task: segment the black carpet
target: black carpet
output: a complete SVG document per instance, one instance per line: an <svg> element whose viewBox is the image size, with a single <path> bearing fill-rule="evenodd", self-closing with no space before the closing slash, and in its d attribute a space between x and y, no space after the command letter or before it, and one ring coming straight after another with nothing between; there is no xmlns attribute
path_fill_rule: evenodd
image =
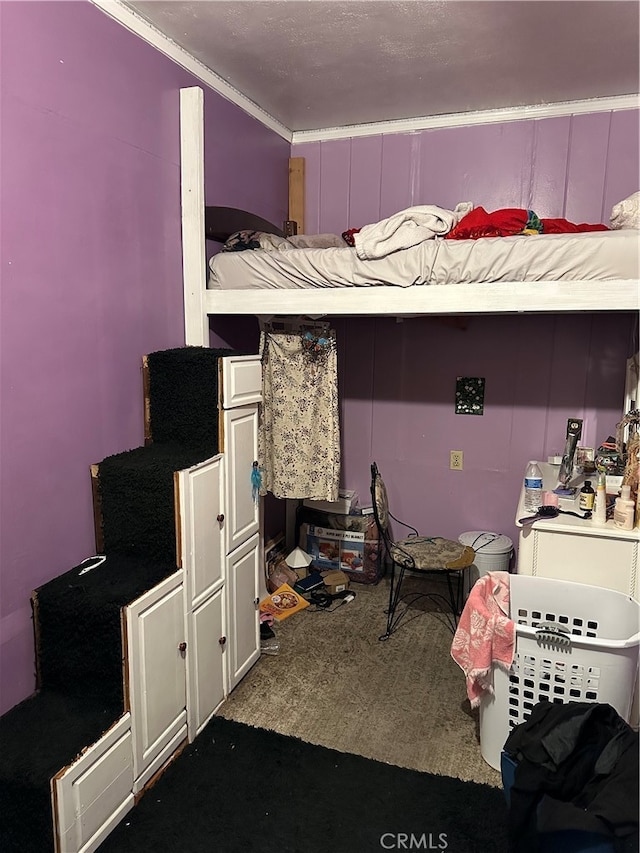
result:
<svg viewBox="0 0 640 853"><path fill-rule="evenodd" d="M6 853L52 853L54 848L50 788L50 778L75 759L85 747L94 743L124 712L121 613L123 607L176 570L175 562L149 562L116 554L97 566L94 561L84 562L33 592L39 632L40 691L0 717L0 851Z"/></svg>
<svg viewBox="0 0 640 853"><path fill-rule="evenodd" d="M219 387L218 383L219 359L224 356L239 355L237 351L229 349L216 349L188 346L150 353L147 357L149 380L149 418L153 443L166 442L182 444L186 446L202 445L210 448L209 457L218 452L219 446L218 423L218 409Z"/></svg>
<svg viewBox="0 0 640 853"><path fill-rule="evenodd" d="M216 717L154 785L99 848L99 853L253 853L375 853L388 849L448 850L452 853L500 853L507 850L506 828L507 812L503 792L497 788L409 770L316 746L272 732ZM412 833L415 841L409 848Z"/></svg>

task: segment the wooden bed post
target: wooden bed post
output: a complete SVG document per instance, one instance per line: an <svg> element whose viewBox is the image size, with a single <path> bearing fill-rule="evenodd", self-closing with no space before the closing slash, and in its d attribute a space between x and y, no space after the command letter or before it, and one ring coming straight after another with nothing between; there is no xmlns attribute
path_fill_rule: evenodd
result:
<svg viewBox="0 0 640 853"><path fill-rule="evenodd" d="M204 92L199 86L180 89L180 146L181 168L181 202L185 344L209 347L209 320L205 309L206 269L204 164Z"/></svg>
<svg viewBox="0 0 640 853"><path fill-rule="evenodd" d="M304 157L295 157L289 159L289 204L288 219L297 222L297 234L305 234L304 212L305 202L305 161Z"/></svg>

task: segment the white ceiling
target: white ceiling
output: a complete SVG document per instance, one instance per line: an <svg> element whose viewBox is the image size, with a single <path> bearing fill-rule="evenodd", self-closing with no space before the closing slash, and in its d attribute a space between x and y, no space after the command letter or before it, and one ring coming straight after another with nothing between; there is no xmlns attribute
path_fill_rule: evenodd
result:
<svg viewBox="0 0 640 853"><path fill-rule="evenodd" d="M639 3L634 0L379 0L175 0L136 0L122 4L134 11L287 129L296 132L416 118L637 94L639 90Z"/></svg>

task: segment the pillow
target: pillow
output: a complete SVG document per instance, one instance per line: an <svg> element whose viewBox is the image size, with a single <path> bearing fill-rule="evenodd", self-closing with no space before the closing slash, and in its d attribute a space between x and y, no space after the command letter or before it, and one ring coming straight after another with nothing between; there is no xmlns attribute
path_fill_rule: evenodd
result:
<svg viewBox="0 0 640 853"><path fill-rule="evenodd" d="M635 192L627 198L614 205L611 212L610 221L611 228L616 230L623 229L640 229L640 192Z"/></svg>

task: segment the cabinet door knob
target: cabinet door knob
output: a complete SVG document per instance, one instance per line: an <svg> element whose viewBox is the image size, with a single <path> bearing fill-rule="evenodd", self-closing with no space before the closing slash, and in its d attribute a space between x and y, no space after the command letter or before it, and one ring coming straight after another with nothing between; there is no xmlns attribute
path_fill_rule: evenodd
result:
<svg viewBox="0 0 640 853"><path fill-rule="evenodd" d="M187 643L183 641L179 644L178 648L182 656L184 657L186 652L187 647Z"/></svg>
<svg viewBox="0 0 640 853"><path fill-rule="evenodd" d="M218 513L217 518L218 523L222 524L223 523L225 518L224 514L219 514Z"/></svg>
<svg viewBox="0 0 640 853"><path fill-rule="evenodd" d="M227 640L226 636L222 636L221 638L220 636L219 643L222 647L223 646L225 645Z"/></svg>

